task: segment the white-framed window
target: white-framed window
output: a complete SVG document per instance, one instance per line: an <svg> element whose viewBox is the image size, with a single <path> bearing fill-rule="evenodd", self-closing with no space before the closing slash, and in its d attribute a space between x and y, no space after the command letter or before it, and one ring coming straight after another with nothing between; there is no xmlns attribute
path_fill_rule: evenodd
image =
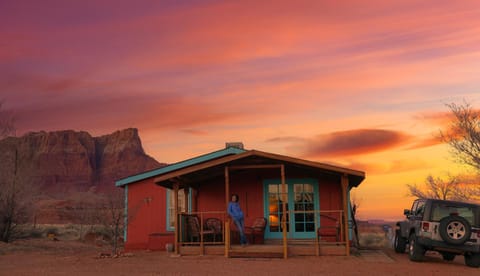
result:
<svg viewBox="0 0 480 276"><path fill-rule="evenodd" d="M166 199L167 205L167 215L166 217L167 221L166 225L167 231L174 231L175 229L175 222L174 201L174 191L170 189L167 189L167 201ZM178 194L178 212L186 212L185 205L185 194L184 189L179 189ZM189 202L191 201L190 198L190 192L189 195ZM189 203L188 209L190 209L190 205Z"/></svg>

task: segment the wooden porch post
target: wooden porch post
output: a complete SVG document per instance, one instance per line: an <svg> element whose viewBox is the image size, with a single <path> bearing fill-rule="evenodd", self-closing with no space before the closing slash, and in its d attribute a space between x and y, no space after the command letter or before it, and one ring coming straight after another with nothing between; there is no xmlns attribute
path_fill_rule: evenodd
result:
<svg viewBox="0 0 480 276"><path fill-rule="evenodd" d="M343 205L343 221L344 231L343 229L346 246L346 256L350 256L350 246L349 235L348 214L348 200L347 196L349 183L348 176L344 173L341 178L342 197Z"/></svg>
<svg viewBox="0 0 480 276"><path fill-rule="evenodd" d="M192 212L197 212L197 189L192 188L191 195L191 208Z"/></svg>
<svg viewBox="0 0 480 276"><path fill-rule="evenodd" d="M281 173L282 201L282 210L283 214L282 218L283 246L283 255L284 259L287 259L288 255L287 246L287 226L286 228L287 223L286 219L287 215L287 211L286 202L288 200L287 195L287 190L285 178L285 167L282 163L281 168Z"/></svg>
<svg viewBox="0 0 480 276"><path fill-rule="evenodd" d="M186 187L184 189L184 206L183 206L185 211L188 212L189 200L188 201L189 197L189 189L190 188Z"/></svg>
<svg viewBox="0 0 480 276"><path fill-rule="evenodd" d="M175 232L174 239L175 237L175 254L179 254L179 231L180 233L179 224L178 203L178 197L179 183L177 182L175 182L173 186L174 190L174 212L175 218L174 222Z"/></svg>
<svg viewBox="0 0 480 276"><path fill-rule="evenodd" d="M227 212L226 216L225 217L225 225L224 229L225 233L225 247L224 251L225 257L229 258L230 238L230 218ZM229 196L230 192L229 186L230 188L229 175L229 170L228 166L225 166L225 172L224 170L225 178L225 210L227 211L229 202L230 200Z"/></svg>

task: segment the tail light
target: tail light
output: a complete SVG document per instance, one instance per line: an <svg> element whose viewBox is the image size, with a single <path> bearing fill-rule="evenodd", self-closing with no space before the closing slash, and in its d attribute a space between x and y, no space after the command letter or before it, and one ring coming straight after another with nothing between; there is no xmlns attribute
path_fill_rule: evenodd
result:
<svg viewBox="0 0 480 276"><path fill-rule="evenodd" d="M472 230L472 232L476 233L476 235L479 239L480 237L480 230L474 229L476 230Z"/></svg>
<svg viewBox="0 0 480 276"><path fill-rule="evenodd" d="M425 233L426 232L429 230L429 223L427 222L423 222L422 225L422 229Z"/></svg>

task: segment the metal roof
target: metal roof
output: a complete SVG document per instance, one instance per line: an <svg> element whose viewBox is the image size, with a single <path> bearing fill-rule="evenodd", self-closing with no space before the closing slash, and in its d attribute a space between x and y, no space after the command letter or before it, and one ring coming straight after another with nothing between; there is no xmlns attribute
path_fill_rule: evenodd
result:
<svg viewBox="0 0 480 276"><path fill-rule="evenodd" d="M159 175L153 180L156 184L170 188L173 181L179 177L185 180L190 179L197 182L206 177L218 176L223 174L224 166L244 165L253 164L259 165L274 164L283 164L292 167L296 167L307 168L337 175L347 175L350 181L352 187L357 187L365 178L365 172L341 167L328 164L311 161L275 154L254 150L249 150L235 155L224 156L220 158L210 160L206 162L196 164Z"/></svg>
<svg viewBox="0 0 480 276"><path fill-rule="evenodd" d="M223 167L219 166L240 164L238 162L272 164L285 164L289 166L299 166L305 168L309 168L331 173L348 175L351 185L354 187L358 186L365 178L365 172L337 166L281 155L254 150L246 150L235 147L227 147L227 148L176 163L121 179L115 182L116 187L120 187L146 179L154 177L154 183L167 187L171 186L170 180L179 177L190 176L195 178L199 177L199 172L211 177L218 174L223 173Z"/></svg>
<svg viewBox="0 0 480 276"><path fill-rule="evenodd" d="M115 182L115 186L119 187L136 182L149 178L161 175L172 172L188 167L206 162L230 155L240 154L245 152L246 150L235 147L227 147L227 148L196 157L156 169L145 172L127 177L119 180Z"/></svg>

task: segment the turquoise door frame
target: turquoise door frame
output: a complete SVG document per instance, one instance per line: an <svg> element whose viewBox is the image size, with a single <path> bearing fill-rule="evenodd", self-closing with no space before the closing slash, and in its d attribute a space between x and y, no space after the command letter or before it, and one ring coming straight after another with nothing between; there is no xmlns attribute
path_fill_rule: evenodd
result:
<svg viewBox="0 0 480 276"><path fill-rule="evenodd" d="M263 181L264 195L264 214L267 219L267 224L265 234L265 238L275 239L284 237L280 226L281 216L282 218L281 201L277 200L281 197L281 179L267 179ZM317 179L309 178L286 179L288 199L287 204L287 209L292 211L298 206L298 209L309 210L312 208L311 203L313 203L313 210L319 210L319 192ZM299 212L288 216L287 236L294 239L311 238L315 238L315 230L318 225L314 224L319 222L319 213L305 213ZM313 198L296 202L294 197L300 198L304 197L309 198L313 191ZM310 187L314 190L309 192ZM314 215L317 219L312 219ZM297 188L297 193L294 192ZM300 190L305 192L298 192Z"/></svg>

